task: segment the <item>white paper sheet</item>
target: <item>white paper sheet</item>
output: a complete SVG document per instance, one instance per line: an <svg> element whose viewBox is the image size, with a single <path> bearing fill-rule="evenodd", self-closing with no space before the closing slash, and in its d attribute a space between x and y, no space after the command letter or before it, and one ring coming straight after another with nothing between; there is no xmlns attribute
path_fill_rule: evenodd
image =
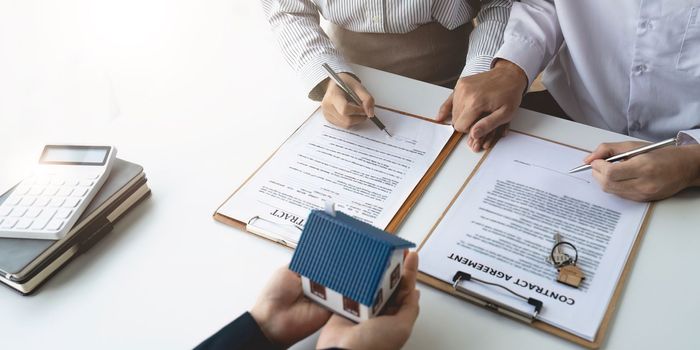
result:
<svg viewBox="0 0 700 350"><path fill-rule="evenodd" d="M257 174L226 202L219 208L219 213L246 223L253 217L258 216L263 219L255 221L268 226L279 226L286 242L295 243L300 232L293 225L303 225L310 209L321 209L325 200L336 202L336 209L382 229L386 227L432 164L453 133L452 126L442 125L377 108L377 115L394 137L389 136L368 121L350 129L342 129L327 122L319 109L300 129L295 132Z"/></svg>
<svg viewBox="0 0 700 350"><path fill-rule="evenodd" d="M480 279L501 284L517 292L543 301L544 306L539 319L592 341L595 337L635 239L650 205L626 200L602 191L589 172L568 174L568 170L581 164L586 152L519 133L511 133L496 145L419 252L422 272L450 283L456 271L465 271ZM579 289L556 282L557 270L546 261L552 247L555 231L563 235L563 240L573 243L580 253L578 265L585 272L585 279ZM522 310L531 312L533 307L502 290L472 282L463 282L462 286Z"/></svg>

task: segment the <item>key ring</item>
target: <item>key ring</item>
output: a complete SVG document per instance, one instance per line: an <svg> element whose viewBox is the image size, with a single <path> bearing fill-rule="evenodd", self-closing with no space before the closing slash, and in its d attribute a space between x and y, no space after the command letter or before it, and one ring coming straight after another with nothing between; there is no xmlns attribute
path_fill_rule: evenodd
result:
<svg viewBox="0 0 700 350"><path fill-rule="evenodd" d="M554 245L550 253L550 259L555 262L553 253L555 252L556 248L560 246L561 245L566 245L570 247L574 250L575 254L573 264L576 265L578 257L578 253L576 247L572 244L568 242L564 241L561 241Z"/></svg>

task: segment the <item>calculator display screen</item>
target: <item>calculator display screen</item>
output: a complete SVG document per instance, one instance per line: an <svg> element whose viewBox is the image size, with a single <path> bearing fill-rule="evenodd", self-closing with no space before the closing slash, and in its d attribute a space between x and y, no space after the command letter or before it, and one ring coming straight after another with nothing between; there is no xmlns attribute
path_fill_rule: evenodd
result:
<svg viewBox="0 0 700 350"><path fill-rule="evenodd" d="M47 145L44 149L40 162L46 164L79 165L94 165L98 166L103 165L106 163L109 153L110 147L104 146L59 146Z"/></svg>

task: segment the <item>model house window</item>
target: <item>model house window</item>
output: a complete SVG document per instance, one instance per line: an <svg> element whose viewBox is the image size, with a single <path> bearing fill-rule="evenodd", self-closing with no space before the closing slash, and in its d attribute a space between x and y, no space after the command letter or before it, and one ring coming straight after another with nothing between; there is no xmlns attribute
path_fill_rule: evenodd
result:
<svg viewBox="0 0 700 350"><path fill-rule="evenodd" d="M344 296L343 297L343 306L344 310L356 316L359 316L359 304L358 302Z"/></svg>
<svg viewBox="0 0 700 350"><path fill-rule="evenodd" d="M326 300L326 288L322 285L310 280L310 288L312 293L322 299Z"/></svg>
<svg viewBox="0 0 700 350"><path fill-rule="evenodd" d="M380 288L375 299L375 300L372 311L373 314L376 314L379 308L383 301L383 290Z"/></svg>
<svg viewBox="0 0 700 350"><path fill-rule="evenodd" d="M397 264L391 274L390 287L392 289L395 287L398 282L400 278L400 274L399 267L400 269L400 264Z"/></svg>

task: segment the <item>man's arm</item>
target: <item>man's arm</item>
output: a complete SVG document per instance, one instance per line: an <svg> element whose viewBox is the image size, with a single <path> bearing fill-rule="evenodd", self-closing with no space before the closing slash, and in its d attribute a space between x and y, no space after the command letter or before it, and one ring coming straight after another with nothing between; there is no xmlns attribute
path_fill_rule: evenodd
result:
<svg viewBox="0 0 700 350"><path fill-rule="evenodd" d="M491 63L495 54L503 43L503 34L508 22L509 15L513 4L512 0L483 0L484 3L477 16L477 25L470 35L468 54L467 54L465 66L461 75L462 77L484 72L488 71L491 67Z"/></svg>
<svg viewBox="0 0 700 350"><path fill-rule="evenodd" d="M526 74L528 78L528 86L545 67L557 53L564 41L553 0L526 0L520 3L515 3L512 8L510 19L505 31L503 44L495 55L494 60L502 59L512 62L521 68Z"/></svg>
<svg viewBox="0 0 700 350"><path fill-rule="evenodd" d="M444 120L451 116L453 125L460 132L468 133L468 144L475 151L491 147L504 133L522 99L522 95L532 81L557 52L563 41L562 35L553 1L541 0L529 0L521 3L517 2L512 5L510 16L503 37L503 44L490 62L491 70L478 74L460 79L454 92L442 106L438 114L438 120Z"/></svg>
<svg viewBox="0 0 700 350"><path fill-rule="evenodd" d="M320 17L317 6L310 0L262 0L263 10L276 36L285 58L288 63L300 76L303 80L305 88L309 91L309 98L316 100L321 100L325 92L325 84L320 84L328 77L321 64L328 63L335 72L352 73L352 70L320 26Z"/></svg>

